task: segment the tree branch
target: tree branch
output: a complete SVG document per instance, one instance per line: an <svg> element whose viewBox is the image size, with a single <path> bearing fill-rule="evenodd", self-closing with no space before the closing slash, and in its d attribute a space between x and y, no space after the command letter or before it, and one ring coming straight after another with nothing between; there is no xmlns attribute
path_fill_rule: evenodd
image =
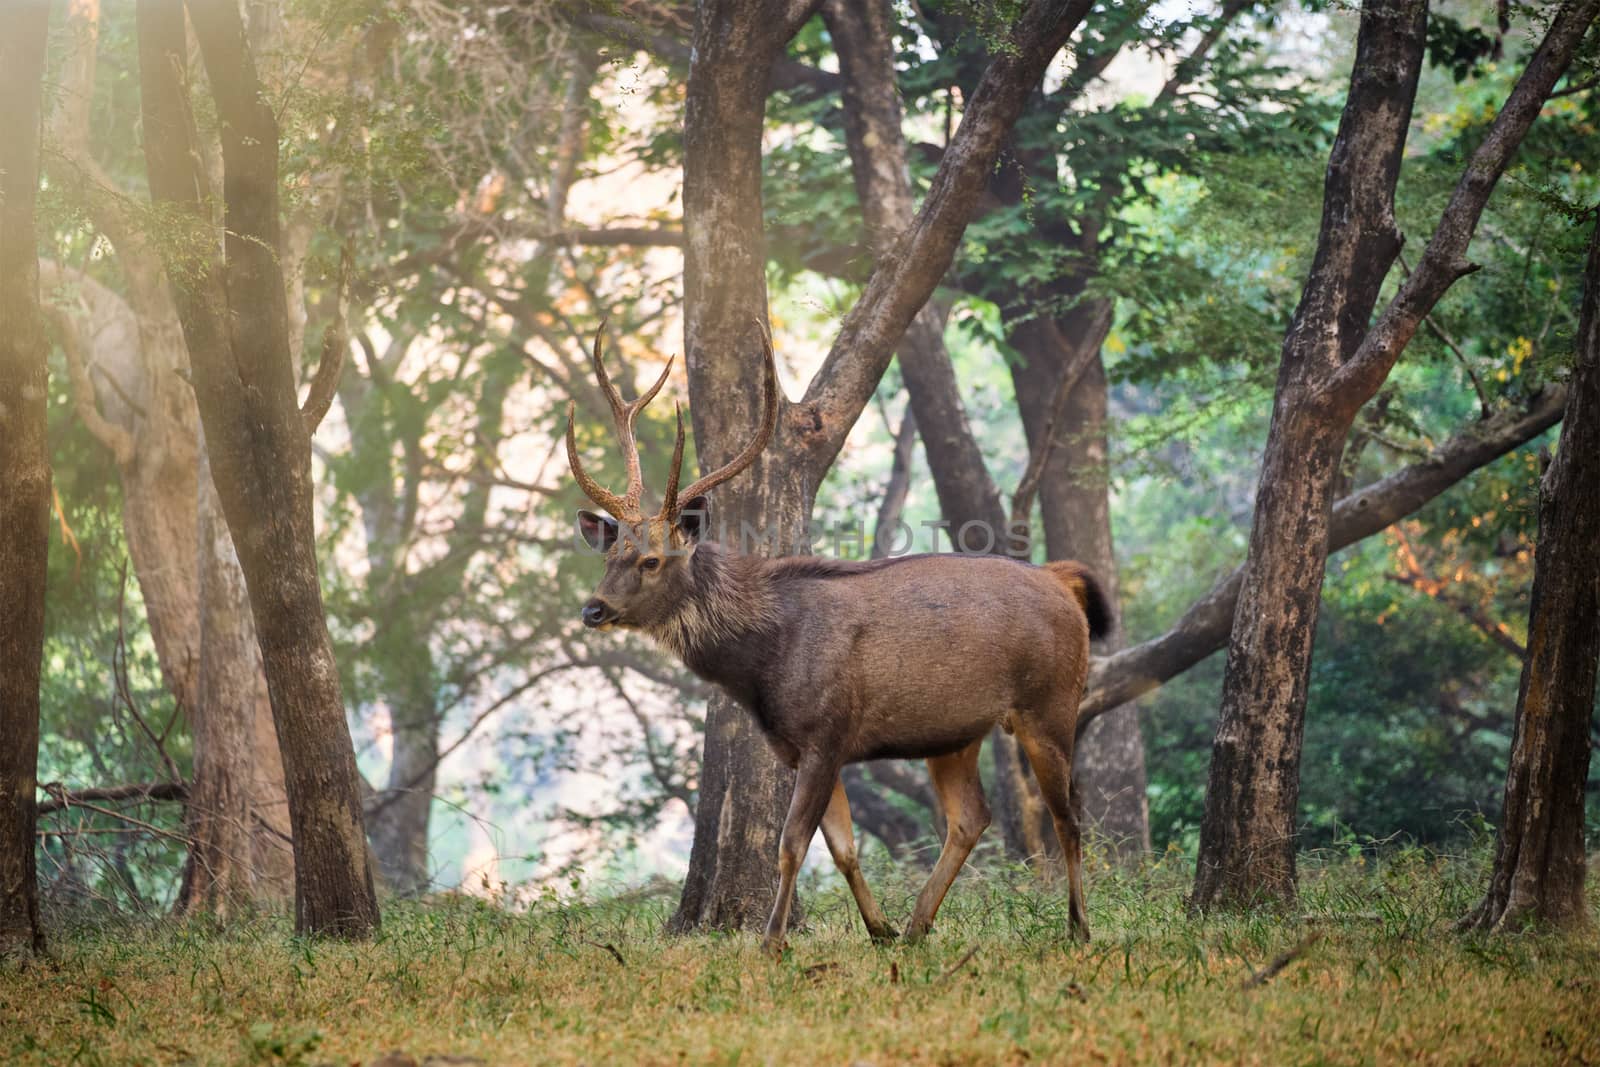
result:
<svg viewBox="0 0 1600 1067"><path fill-rule="evenodd" d="M87 801L187 801L191 784L185 781L170 782L140 783L107 787L97 787L68 791L59 783L42 783L36 787L50 796L50 800L38 802L37 812L42 815L82 805Z"/></svg>
<svg viewBox="0 0 1600 1067"><path fill-rule="evenodd" d="M648 53L669 64L686 68L689 64L691 49L689 42L680 36L627 19L584 11L573 15L572 23L609 41L618 42ZM781 57L774 62L768 83L768 91L806 89L812 97L836 93L842 88L841 76L810 65ZM815 0L800 0L796 10L785 13L785 21L792 24L798 18L803 22L815 5ZM784 40L794 35L791 31Z"/></svg>
<svg viewBox="0 0 1600 1067"><path fill-rule="evenodd" d="M91 434L110 451L119 467L125 466L134 458L135 438L126 428L107 419L100 410L88 369L84 343L76 316L56 305L46 304L41 308L55 325L65 355L72 391L74 408Z"/></svg>
<svg viewBox="0 0 1600 1067"><path fill-rule="evenodd" d="M1468 425L1433 451L1429 459L1408 466L1339 500L1333 507L1329 527L1329 550L1334 552L1369 536L1411 513L1471 473L1551 428L1560 420L1566 396L1566 388L1552 388L1532 400L1524 411L1502 411L1489 419ZM1244 574L1242 565L1217 583L1207 594L1190 607L1167 633L1094 662L1078 723L1079 733L1099 715L1152 690L1219 650L1228 640Z"/></svg>
<svg viewBox="0 0 1600 1067"><path fill-rule="evenodd" d="M1600 8L1600 0L1570 0L1562 5L1542 42L1465 168L1419 262L1345 365L1325 380L1318 391L1334 406L1364 403L1375 394L1423 320L1455 281L1479 268L1466 259L1468 247L1489 197L1568 65Z"/></svg>
<svg viewBox="0 0 1600 1067"><path fill-rule="evenodd" d="M301 415L308 435L314 435L335 397L349 344L347 325L347 315L350 281L351 252L348 243L341 252L334 318L324 332L321 359L305 400L301 406Z"/></svg>
<svg viewBox="0 0 1600 1067"><path fill-rule="evenodd" d="M811 416L811 429L800 438L808 450L812 477L818 482L829 469L859 413L868 402L906 328L945 274L1006 138L1049 63L1092 6L1089 0L1033 0L1010 32L1007 44L998 49L978 84L923 203L908 229L882 254L862 296L847 315L823 365L809 385L803 403Z"/></svg>

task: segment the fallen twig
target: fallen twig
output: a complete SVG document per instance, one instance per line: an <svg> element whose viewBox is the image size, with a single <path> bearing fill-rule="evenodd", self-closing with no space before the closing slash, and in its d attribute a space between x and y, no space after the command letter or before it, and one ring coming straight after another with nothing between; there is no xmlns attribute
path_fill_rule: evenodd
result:
<svg viewBox="0 0 1600 1067"><path fill-rule="evenodd" d="M1241 987L1246 990L1256 988L1263 985L1304 954L1322 936L1320 932L1314 932L1287 951L1275 958L1264 968L1250 977Z"/></svg>
<svg viewBox="0 0 1600 1067"><path fill-rule="evenodd" d="M979 945L975 943L951 966L932 984L937 986L948 980L968 964L974 958L978 951Z"/></svg>
<svg viewBox="0 0 1600 1067"><path fill-rule="evenodd" d="M586 943L594 947L602 949L611 955L620 966L627 967L626 960L617 948L611 942L600 942L592 940L586 940Z"/></svg>

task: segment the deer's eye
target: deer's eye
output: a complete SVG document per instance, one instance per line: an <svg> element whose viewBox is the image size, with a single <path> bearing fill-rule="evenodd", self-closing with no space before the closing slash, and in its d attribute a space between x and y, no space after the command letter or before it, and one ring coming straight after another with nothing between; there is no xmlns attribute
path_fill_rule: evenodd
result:
<svg viewBox="0 0 1600 1067"><path fill-rule="evenodd" d="M645 572L652 572L657 570L661 566L661 561L659 557L647 557L640 559L639 568Z"/></svg>

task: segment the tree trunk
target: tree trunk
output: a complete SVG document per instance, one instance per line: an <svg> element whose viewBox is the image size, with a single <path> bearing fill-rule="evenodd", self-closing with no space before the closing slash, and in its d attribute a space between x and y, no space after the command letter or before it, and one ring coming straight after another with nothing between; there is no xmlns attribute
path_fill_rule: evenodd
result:
<svg viewBox="0 0 1600 1067"><path fill-rule="evenodd" d="M762 13L752 5L708 1L697 6L685 112L684 179L685 260L684 271L685 347L694 431L700 465L709 471L732 459L759 423L759 362L768 314L761 207L761 137L769 67L785 40L775 4ZM767 919L776 892L778 840L793 784L793 772L779 764L747 712L719 693L708 708L689 870L671 930L753 928ZM815 487L804 486L784 457L789 451L787 420L780 418L776 439L751 471L724 488L712 521L735 546L743 525L773 536L772 554L794 552L793 539L809 515Z"/></svg>
<svg viewBox="0 0 1600 1067"><path fill-rule="evenodd" d="M1381 285L1401 246L1393 214L1393 197L1423 55L1427 0L1368 0L1363 9L1349 94L1328 166L1321 237L1305 291L1284 343L1274 407L1258 489L1250 547L1235 615L1208 784L1193 905L1198 908L1263 899L1292 900L1295 890L1295 831L1305 696L1327 549L1331 495L1345 438L1356 409L1318 389L1322 377L1345 363L1361 343Z"/></svg>
<svg viewBox="0 0 1600 1067"><path fill-rule="evenodd" d="M416 896L430 888L432 881L429 865L429 826L437 773L440 718L434 699L432 661L424 638L416 645L417 659L413 665L423 676L401 685L386 684L385 693L390 705L392 752L388 782L381 803L370 812L368 830L379 873L388 889L402 896Z"/></svg>
<svg viewBox="0 0 1600 1067"><path fill-rule="evenodd" d="M256 705L254 683L260 672L259 653L247 605L243 578L212 482L209 466L202 455L197 528L201 619L198 705L189 715L194 744L193 783L187 805L186 824L191 843L177 907L186 914L206 914L225 922L255 898L255 854L252 846L252 756Z"/></svg>
<svg viewBox="0 0 1600 1067"><path fill-rule="evenodd" d="M48 348L40 311L35 201L39 179L39 127L49 8L45 0L22 0L0 12L0 174L0 736L6 740L0 746L0 959L42 952L44 945L38 910L35 840L37 816L36 786L51 487L47 439Z"/></svg>
<svg viewBox="0 0 1600 1067"><path fill-rule="evenodd" d="M1471 156L1415 270L1368 329L1378 290L1400 247L1392 201L1424 47L1426 3L1398 0L1364 6L1350 91L1328 166L1322 227L1310 276L1285 341L1246 565L1234 619L1202 827L1193 905L1197 910L1260 899L1287 902L1295 893L1295 826L1304 703L1330 530L1329 508L1342 447L1357 411L1377 393L1421 322L1454 282L1474 270L1465 253L1489 197L1600 9L1596 0L1563 3L1522 75Z"/></svg>
<svg viewBox="0 0 1600 1067"><path fill-rule="evenodd" d="M737 539L741 521L767 533L765 549L783 553L802 547L817 485L828 470L906 330L947 270L1002 143L1048 64L1089 8L1084 0L1034 0L1018 17L976 88L922 207L880 261L800 403L782 403L775 440L756 469L734 484L713 519ZM780 48L810 13L809 6L774 3L766 7L723 0L697 6L685 119L685 344L696 438L706 465L730 457L756 425L756 366L766 309L760 190L762 125L769 75ZM674 929L754 924L768 909L775 891L776 847L793 776L776 763L748 716L726 700L716 699L709 710L694 846Z"/></svg>
<svg viewBox="0 0 1600 1067"><path fill-rule="evenodd" d="M259 85L236 8L203 4L189 8L221 122L224 166L225 258L220 270L210 254L182 265L179 304L213 476L246 582L285 768L295 855L297 928L304 933L365 938L378 926L378 912L367 858L358 777L318 584L312 509L309 432L298 406L289 342L284 282L277 254L280 244L277 123ZM142 0L138 9L146 152L152 195L158 203L174 205L201 233L209 233L186 90L183 8L172 0Z"/></svg>
<svg viewBox="0 0 1600 1067"><path fill-rule="evenodd" d="M1557 455L1540 484L1539 530L1526 657L1522 674L1500 831L1487 895L1463 924L1489 930L1516 930L1532 922L1580 930L1592 924L1584 892L1586 859L1584 839L1585 789L1590 759L1590 731L1600 646L1600 475L1600 224L1598 220L1590 242L1586 286L1576 345L1577 353Z"/></svg>
<svg viewBox="0 0 1600 1067"><path fill-rule="evenodd" d="M1039 496L1048 559L1075 559L1087 565L1101 580L1112 605L1121 604L1110 517L1107 425L1107 378L1100 350L1111 323L1111 306L1103 300L1084 299L1059 319L1042 317L1023 321L1012 332L1011 341L1024 358L1013 367L1013 378L1031 452L1044 447L1045 427L1055 424L1054 442L1040 476ZM1143 739L1136 707L1130 703L1110 710L1080 732L1073 765L1085 818L1116 855L1131 859L1151 849ZM1125 644L1119 611L1114 609L1112 630L1093 650L1100 655L1118 652ZM1049 845L1055 839L1047 811L1041 813L1042 823L1032 834ZM1065 376L1074 376L1059 413L1051 410Z"/></svg>
<svg viewBox="0 0 1600 1067"><path fill-rule="evenodd" d="M195 793L203 808L188 813L190 832L207 850L237 858L231 871L247 875L251 896L258 900L288 900L293 878L283 773L243 582L208 475L202 484L199 420L187 374L189 357L163 264L143 224L92 154L88 106L94 95L100 11L96 0L75 0L70 6L62 90L51 126L65 164L51 176L78 195L94 223L110 237L125 286L126 299L82 273L51 263L45 273L46 290L58 289L63 303L79 310L58 314L79 416L116 461L122 488L124 530L162 674L195 737ZM229 632L240 626L246 665L223 663L217 649L203 650L204 634ZM218 821L202 809L242 788L248 818ZM223 535L215 547L198 539L196 534L212 520ZM205 779L214 769L229 768L240 784L211 784ZM179 910L192 911L208 906L186 888L179 898ZM219 678L201 679L202 661L219 666ZM222 722L201 722L214 712Z"/></svg>

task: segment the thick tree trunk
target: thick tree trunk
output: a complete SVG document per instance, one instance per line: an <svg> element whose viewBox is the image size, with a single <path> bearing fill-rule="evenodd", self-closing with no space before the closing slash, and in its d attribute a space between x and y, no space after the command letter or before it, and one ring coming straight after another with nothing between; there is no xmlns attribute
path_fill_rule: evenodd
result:
<svg viewBox="0 0 1600 1067"><path fill-rule="evenodd" d="M1113 606L1121 603L1110 519L1107 379L1100 351L1111 321L1111 307L1103 301L1088 298L1059 319L1043 318L1024 321L1012 332L1012 343L1024 357L1012 368L1017 395L1032 454L1044 446L1046 427L1055 424L1054 442L1040 476L1039 497L1048 559L1075 559L1090 567L1102 582ZM1073 764L1085 818L1117 856L1132 858L1150 850L1147 786L1142 733L1136 708L1130 703L1106 712L1081 732ZM1125 643L1119 611L1115 611L1112 632L1095 645L1096 654L1117 653ZM1033 835L1048 843L1055 839L1046 813ZM1065 376L1074 376L1059 412L1051 410Z"/></svg>
<svg viewBox="0 0 1600 1067"><path fill-rule="evenodd" d="M190 8L221 122L225 185L225 263L221 271L209 255L186 265L178 298L214 480L246 581L284 762L295 852L297 929L307 933L365 938L378 926L378 912L367 858L358 777L318 584L310 475L310 437L298 406L290 354L284 282L279 262L278 143L276 120L260 89L237 10L226 4ZM185 83L183 8L171 0L141 0L139 21L145 140L152 194L158 203L173 204L207 232Z"/></svg>
<svg viewBox="0 0 1600 1067"><path fill-rule="evenodd" d="M776 438L759 466L739 481L713 517L737 537L741 519L768 533L768 548L785 553L801 546L818 482L824 477L910 323L945 273L1005 137L1050 61L1089 8L1084 0L1034 0L1014 23L974 92L923 206L881 260L800 403L782 405ZM804 4L743 5L728 1L697 6L685 121L685 296L686 350L696 437L707 465L731 456L755 425L755 368L766 311L760 201L761 137L766 89L776 54L812 9ZM715 700L709 714L693 851L674 929L750 924L761 917L775 892L776 847L792 776L779 768L746 715L728 702Z"/></svg>
<svg viewBox="0 0 1600 1067"><path fill-rule="evenodd" d="M701 466L709 471L731 460L759 424L759 362L768 314L761 209L761 136L769 67L785 40L779 4L762 11L732 1L703 3L697 8L685 116L684 216L685 220L685 348L694 432ZM778 840L793 784L793 772L779 765L748 713L718 693L708 710L689 871L671 929L753 928L767 919L776 893ZM815 488L802 485L791 462L787 419L781 417L776 439L753 469L723 489L711 521L729 544L749 552L758 546L738 544L743 524L771 539L773 554L788 554L810 511Z"/></svg>
<svg viewBox="0 0 1600 1067"><path fill-rule="evenodd" d="M199 809L189 812L190 832L205 849L237 858L230 872L248 876L250 895L257 900L287 900L292 892L292 859L282 767L243 582L208 475L202 483L199 420L187 375L189 357L163 264L139 218L92 154L88 104L93 100L100 12L97 0L74 0L70 7L62 90L51 127L65 164L51 176L79 195L93 221L111 238L126 291L126 300L85 275L50 263L45 285L80 310L58 316L73 378L75 406L87 426L114 456L122 485L124 530L163 677L195 736L195 797L243 795L249 817L218 821ZM241 626L246 665L225 663L202 647L206 634L228 633ZM223 535L214 552L196 533L213 520ZM178 900L181 911L204 909L206 902L185 889ZM212 785L205 780L214 769L231 768L237 783ZM201 661L219 666L219 678L201 679ZM201 722L214 713L221 722Z"/></svg>
<svg viewBox="0 0 1600 1067"><path fill-rule="evenodd" d="M1490 930L1516 930L1534 921L1556 927L1587 928L1592 922L1584 891L1586 860L1584 837L1585 789L1590 759L1590 731L1600 646L1600 411L1600 224L1598 220L1590 243L1585 294L1576 344L1577 355L1557 454L1540 485L1539 530L1529 628L1497 849L1487 895L1464 924Z"/></svg>
<svg viewBox="0 0 1600 1067"><path fill-rule="evenodd" d="M1423 51L1426 3L1398 0L1364 6L1349 97L1329 161L1322 226L1312 271L1285 341L1247 560L1230 641L1192 904L1198 909L1259 899L1286 901L1294 895L1294 837L1305 692L1330 530L1329 507L1343 443L1357 411L1377 393L1424 317L1456 280L1475 269L1465 255L1485 204L1600 9L1596 0L1570 0L1558 9L1542 42L1469 160L1415 270L1368 329L1380 285L1400 247L1392 200Z"/></svg>
<svg viewBox="0 0 1600 1067"><path fill-rule="evenodd" d="M1351 357L1363 339L1381 284L1401 246L1393 214L1394 191L1423 55L1427 0L1369 0L1363 8L1349 95L1328 166L1321 238L1307 284L1283 348L1274 408L1258 489L1250 548L1236 610L1209 778L1193 904L1198 908L1257 900L1291 900L1295 891L1295 833L1305 696L1327 550L1329 514L1334 481L1350 421L1358 408L1317 388L1324 378Z"/></svg>
<svg viewBox="0 0 1600 1067"><path fill-rule="evenodd" d="M0 739L0 895L0 959L40 952L45 946L38 911L35 851L37 762L39 738L39 690L44 636L51 483L47 438L48 347L40 311L35 201L39 179L39 127L49 8L45 0L19 0L0 12L0 174Z"/></svg>

